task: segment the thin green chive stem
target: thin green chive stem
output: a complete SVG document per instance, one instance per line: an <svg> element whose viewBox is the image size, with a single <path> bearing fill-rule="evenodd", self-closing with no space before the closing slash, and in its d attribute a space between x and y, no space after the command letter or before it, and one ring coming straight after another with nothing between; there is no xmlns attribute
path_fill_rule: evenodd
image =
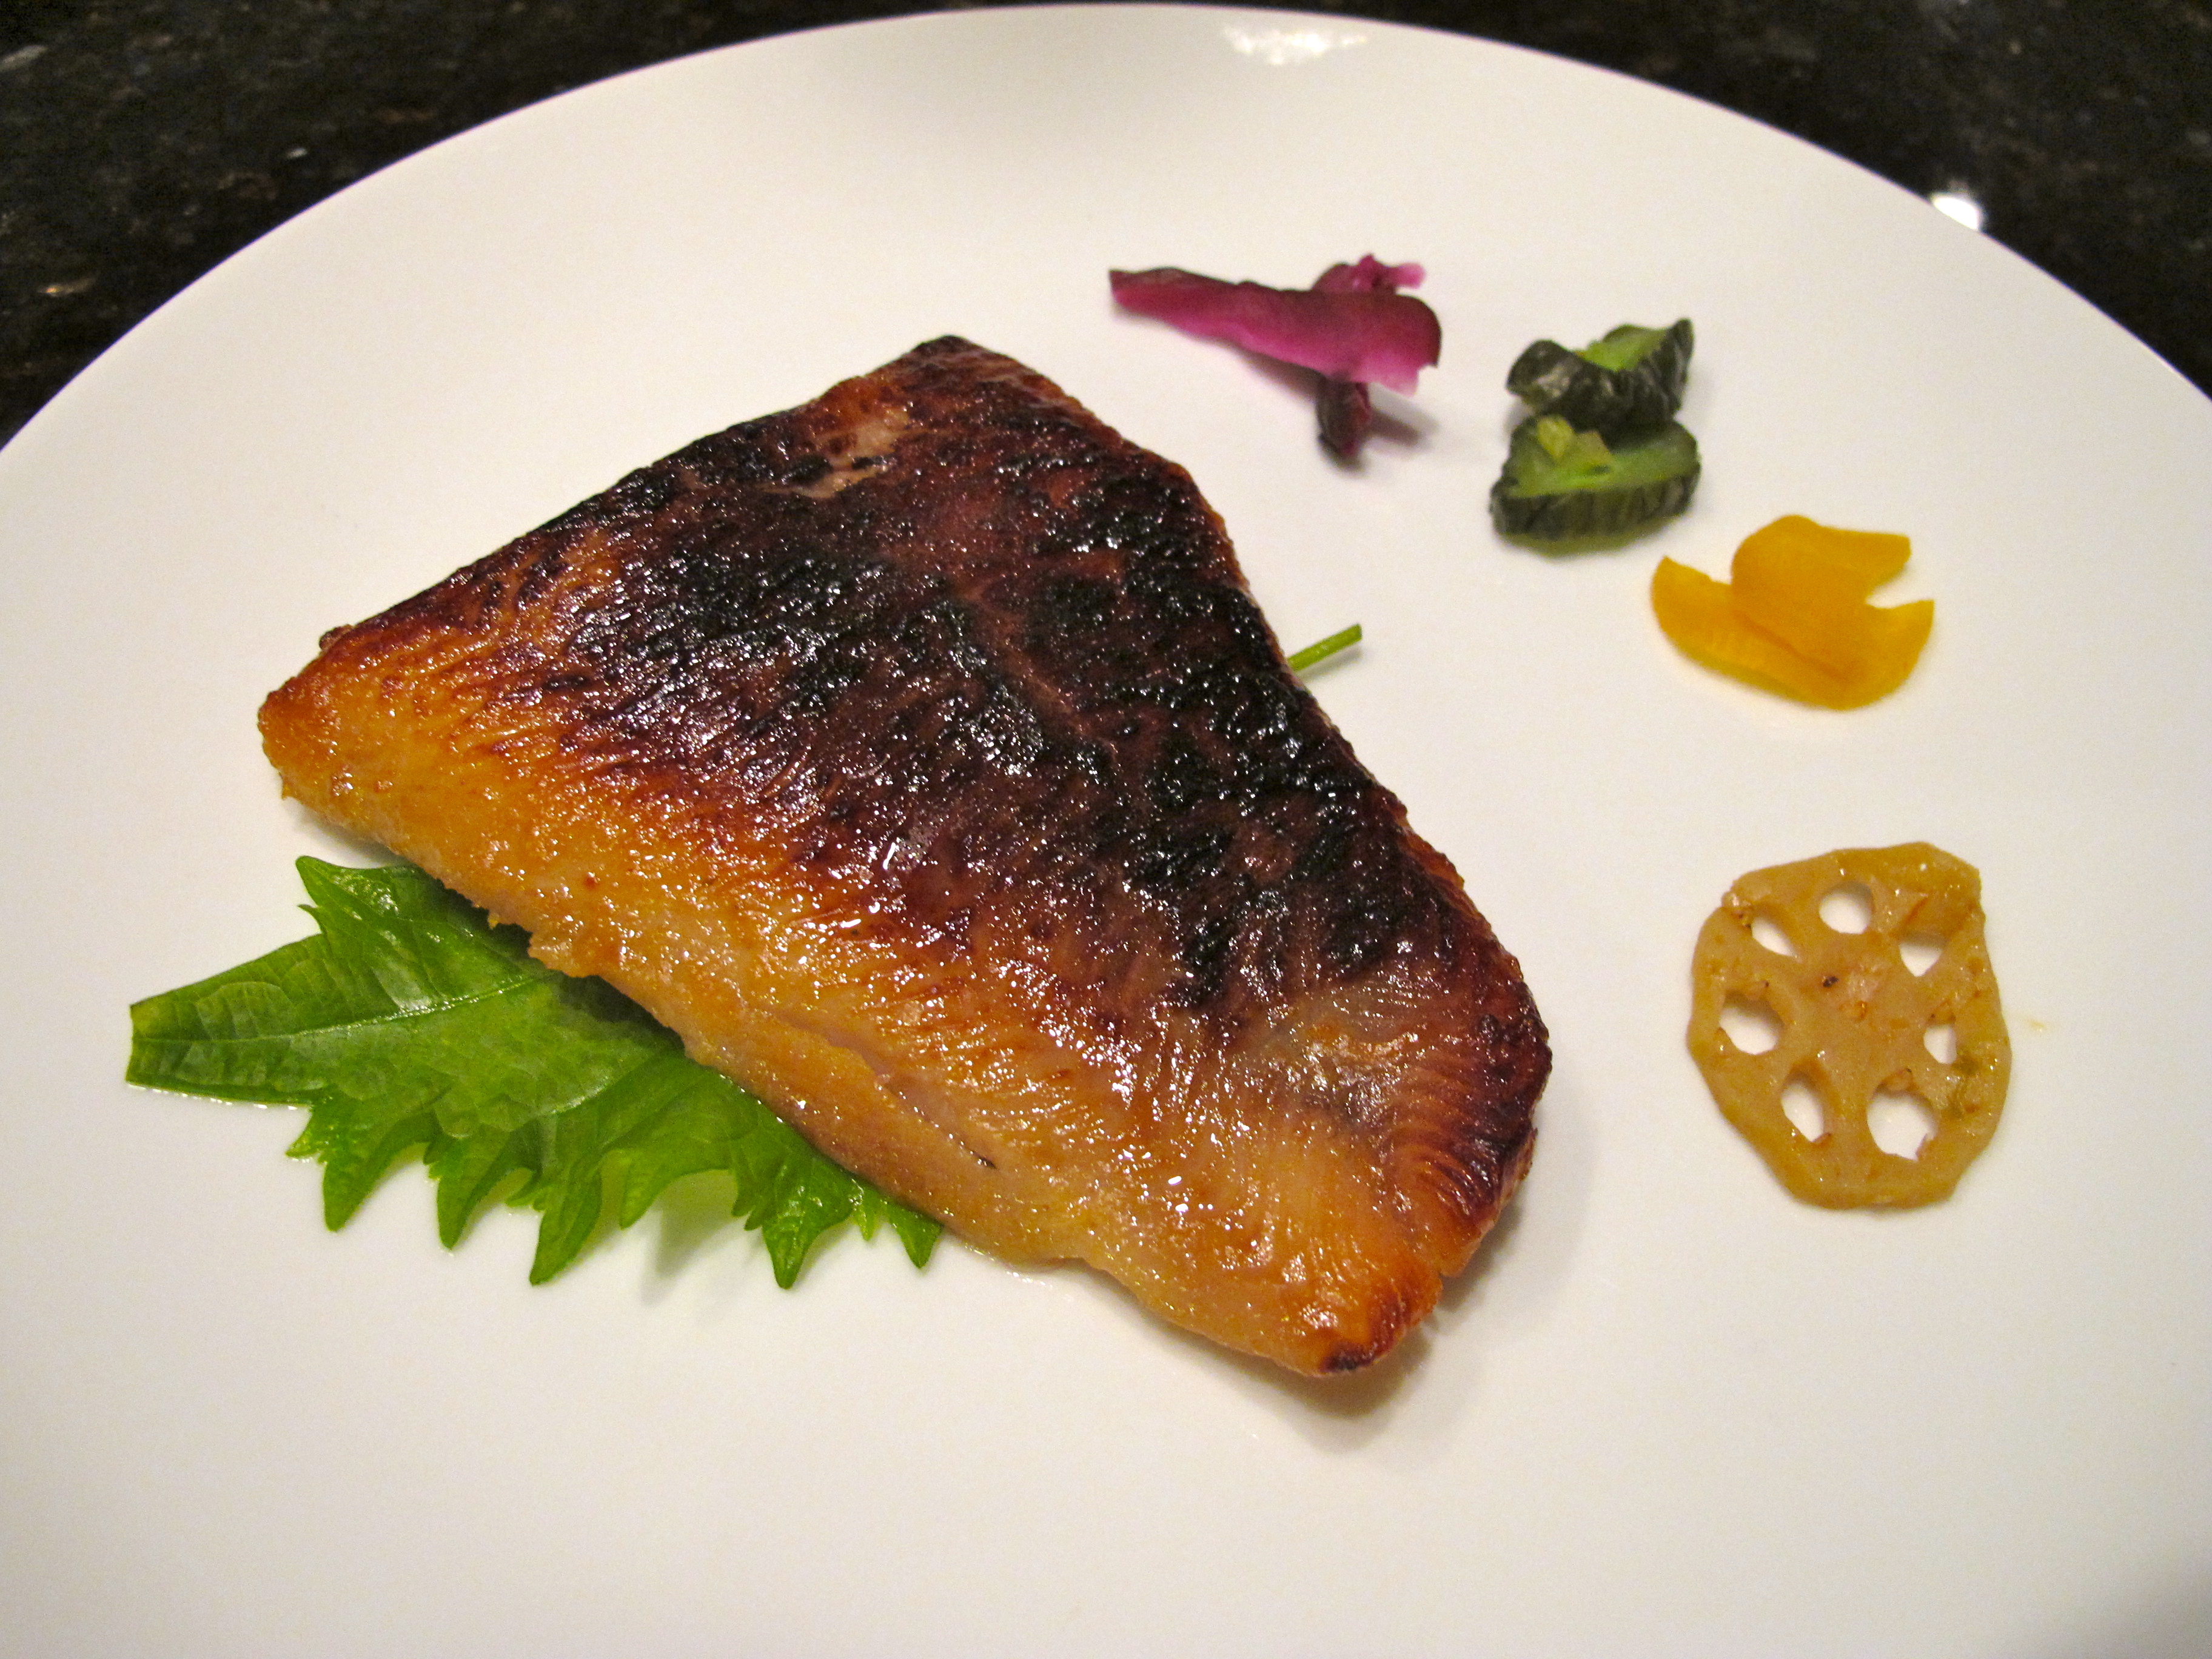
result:
<svg viewBox="0 0 2212 1659"><path fill-rule="evenodd" d="M1356 623L1294 653L1287 660L1291 672L1301 673L1323 660L1361 641L1363 636L1361 625Z"/></svg>

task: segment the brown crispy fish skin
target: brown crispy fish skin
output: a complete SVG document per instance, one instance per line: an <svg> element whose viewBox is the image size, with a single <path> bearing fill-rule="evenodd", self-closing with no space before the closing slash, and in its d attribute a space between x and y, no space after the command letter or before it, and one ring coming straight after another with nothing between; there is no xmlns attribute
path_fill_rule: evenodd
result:
<svg viewBox="0 0 2212 1659"><path fill-rule="evenodd" d="M1091 1261L1176 1324L1306 1373L1349 1371L1376 1359L1425 1316L1526 1170L1549 1052L1516 963L1293 676L1243 585L1225 532L1183 470L1128 443L1037 374L949 337L794 409L707 436L377 617L326 635L319 657L265 702L261 730L289 793L532 932L536 955L566 972L602 975L682 1035L693 1055L747 1082L833 1157L1007 1257Z"/></svg>

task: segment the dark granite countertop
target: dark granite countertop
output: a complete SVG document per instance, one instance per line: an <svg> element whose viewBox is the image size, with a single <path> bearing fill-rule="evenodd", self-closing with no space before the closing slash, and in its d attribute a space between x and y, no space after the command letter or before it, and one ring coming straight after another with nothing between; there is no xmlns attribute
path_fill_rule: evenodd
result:
<svg viewBox="0 0 2212 1659"><path fill-rule="evenodd" d="M682 53L792 29L923 9L890 0L12 0L0 9L0 440L12 433L91 358L161 302L244 244L327 194L432 142L562 89ZM1816 7L1798 0L1362 0L1317 8L1486 35L1625 71L1749 114L1835 150L1920 193L1953 190L1980 205L1987 231L2081 293L2210 391L2212 343L2203 325L2212 292L2212 0L1856 0Z"/></svg>

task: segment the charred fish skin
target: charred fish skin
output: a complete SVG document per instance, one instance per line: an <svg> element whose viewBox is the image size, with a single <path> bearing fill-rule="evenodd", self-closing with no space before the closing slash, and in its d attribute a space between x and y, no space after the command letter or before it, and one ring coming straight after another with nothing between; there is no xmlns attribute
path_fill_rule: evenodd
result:
<svg viewBox="0 0 2212 1659"><path fill-rule="evenodd" d="M1513 958L1292 674L1244 586L1224 529L1183 470L1127 442L1035 371L960 339L943 338L795 409L701 439L381 616L325 636L320 655L264 706L264 741L289 792L326 817L392 847L532 936L545 961L608 978L682 1035L695 1055L747 1081L833 1156L1006 1255L1091 1261L1176 1323L1308 1373L1358 1369L1391 1348L1466 1261L1526 1168L1549 1056L1543 1026Z"/></svg>

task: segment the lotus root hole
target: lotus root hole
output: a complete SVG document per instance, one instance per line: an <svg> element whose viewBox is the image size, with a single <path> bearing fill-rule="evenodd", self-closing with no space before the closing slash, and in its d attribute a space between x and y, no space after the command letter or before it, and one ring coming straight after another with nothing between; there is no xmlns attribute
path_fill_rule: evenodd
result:
<svg viewBox="0 0 2212 1659"><path fill-rule="evenodd" d="M1934 1059L1946 1065L1955 1064L1957 1058L1957 1036L1955 1025L1948 1023L1929 1025L1925 1033L1923 1041L1929 1053Z"/></svg>
<svg viewBox="0 0 2212 1659"><path fill-rule="evenodd" d="M1874 909L1871 894L1863 884L1853 882L1838 885L1823 896L1818 910L1824 923L1838 933L1863 933L1872 925Z"/></svg>
<svg viewBox="0 0 2212 1659"><path fill-rule="evenodd" d="M1893 1157L1915 1159L1937 1127L1935 1115L1916 1094L1883 1090L1875 1095L1868 1108L1868 1129L1876 1146Z"/></svg>
<svg viewBox="0 0 2212 1659"><path fill-rule="evenodd" d="M1769 1052L1778 1043L1781 1035L1781 1020L1765 1002L1741 996L1729 996L1718 1018L1721 1029L1739 1050L1748 1055Z"/></svg>
<svg viewBox="0 0 2212 1659"><path fill-rule="evenodd" d="M1793 1077L1780 1092L1781 1109L1795 1130L1808 1142L1818 1143L1827 1135L1826 1107L1814 1086L1801 1077Z"/></svg>
<svg viewBox="0 0 2212 1659"><path fill-rule="evenodd" d="M1774 917L1763 911L1753 916L1751 930L1754 940L1767 951L1783 957L1794 958L1796 955L1795 945L1780 924Z"/></svg>
<svg viewBox="0 0 2212 1659"><path fill-rule="evenodd" d="M1900 942L1900 954L1908 970L1917 976L1923 976L1941 957L1945 942L1940 936L1929 933L1917 933L1906 935Z"/></svg>

